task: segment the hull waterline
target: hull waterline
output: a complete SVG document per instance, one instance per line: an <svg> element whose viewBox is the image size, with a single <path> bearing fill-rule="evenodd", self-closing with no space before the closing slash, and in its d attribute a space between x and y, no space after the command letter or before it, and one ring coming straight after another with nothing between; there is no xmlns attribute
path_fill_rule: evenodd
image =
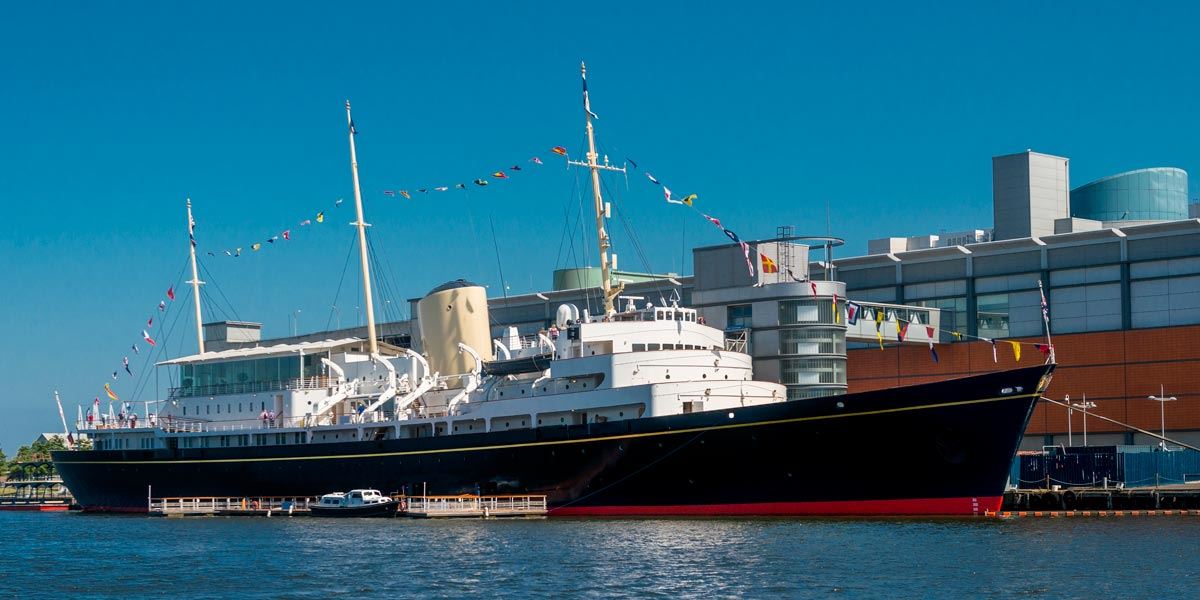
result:
<svg viewBox="0 0 1200 600"><path fill-rule="evenodd" d="M398 440L221 448L56 452L53 458L64 480L86 511L146 511L147 497L228 496L318 496L332 489L370 488L414 494L547 494L551 516L854 515L969 515L998 510L1009 468L1040 391L1047 384L1052 364L906 387L736 409L583 425Z"/></svg>

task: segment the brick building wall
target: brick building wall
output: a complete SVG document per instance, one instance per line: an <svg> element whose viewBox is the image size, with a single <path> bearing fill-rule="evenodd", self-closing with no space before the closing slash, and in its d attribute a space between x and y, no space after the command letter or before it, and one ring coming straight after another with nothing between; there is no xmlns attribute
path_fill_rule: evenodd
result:
<svg viewBox="0 0 1200 600"><path fill-rule="evenodd" d="M1160 426L1159 402L1146 399L1149 394L1158 395L1161 383L1167 395L1179 398L1166 406L1167 432L1200 432L1200 326L1175 327L1060 335L1053 337L1059 366L1046 395L1060 401L1067 393L1075 403L1084 397L1098 405L1089 412L1157 432ZM849 393L953 378L1040 363L1045 357L1031 346L1023 346L1020 364L1015 361L1010 344L997 343L998 362L993 362L991 344L977 341L937 345L940 362L934 363L927 347L914 345L849 350L848 355L848 381ZM1025 437L1067 434L1067 409L1042 402L1035 410ZM1125 428L1092 418L1088 423L1089 433L1123 433ZM1079 436L1080 416L1077 411L1073 421L1074 435ZM1042 338L1020 338L1027 342L1044 342Z"/></svg>

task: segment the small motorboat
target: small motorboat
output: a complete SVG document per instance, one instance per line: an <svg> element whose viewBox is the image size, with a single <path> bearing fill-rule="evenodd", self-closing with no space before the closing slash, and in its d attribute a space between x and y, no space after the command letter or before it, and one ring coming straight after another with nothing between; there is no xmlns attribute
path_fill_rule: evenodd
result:
<svg viewBox="0 0 1200 600"><path fill-rule="evenodd" d="M349 492L338 492L323 495L318 503L310 506L311 516L324 517L392 517L396 515L400 506L399 501L383 495L378 490L368 489L356 489Z"/></svg>

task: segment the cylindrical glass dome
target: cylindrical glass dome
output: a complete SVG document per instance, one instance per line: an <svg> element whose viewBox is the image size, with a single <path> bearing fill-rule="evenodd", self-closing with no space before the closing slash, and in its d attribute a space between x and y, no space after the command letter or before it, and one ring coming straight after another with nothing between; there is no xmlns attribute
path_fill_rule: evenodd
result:
<svg viewBox="0 0 1200 600"><path fill-rule="evenodd" d="M1132 221L1177 220L1188 218L1188 181L1186 171L1178 168L1162 167L1129 171L1100 179L1074 189L1070 194L1071 217L1103 221Z"/></svg>

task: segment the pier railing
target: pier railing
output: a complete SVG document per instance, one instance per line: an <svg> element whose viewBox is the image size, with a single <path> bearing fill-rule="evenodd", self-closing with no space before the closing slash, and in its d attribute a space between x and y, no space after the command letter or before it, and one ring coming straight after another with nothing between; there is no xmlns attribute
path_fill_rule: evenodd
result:
<svg viewBox="0 0 1200 600"><path fill-rule="evenodd" d="M316 499L308 497L171 497L169 498L151 498L148 503L148 508L151 514L173 515L191 515L233 513L244 511L276 511L285 513L291 510L308 510L311 504L316 503Z"/></svg>
<svg viewBox="0 0 1200 600"><path fill-rule="evenodd" d="M406 498L406 508L407 512L436 514L441 513L458 513L469 514L489 512L496 513L544 512L548 509L546 495L514 495L512 496L411 496Z"/></svg>

